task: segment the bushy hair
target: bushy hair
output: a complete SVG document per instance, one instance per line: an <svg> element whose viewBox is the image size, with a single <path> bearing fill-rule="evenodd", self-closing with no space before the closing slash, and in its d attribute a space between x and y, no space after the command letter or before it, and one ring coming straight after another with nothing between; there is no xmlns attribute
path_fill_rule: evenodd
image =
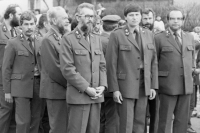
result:
<svg viewBox="0 0 200 133"><path fill-rule="evenodd" d="M34 19L35 24L37 21L37 19L34 14L30 11L26 11L22 13L20 17L20 25L22 25L24 20L28 20L28 21L32 19Z"/></svg>
<svg viewBox="0 0 200 133"><path fill-rule="evenodd" d="M16 4L13 4L9 5L5 11L4 15L4 19L9 19L9 15L11 14L15 15L16 11L16 7L18 7L20 6Z"/></svg>

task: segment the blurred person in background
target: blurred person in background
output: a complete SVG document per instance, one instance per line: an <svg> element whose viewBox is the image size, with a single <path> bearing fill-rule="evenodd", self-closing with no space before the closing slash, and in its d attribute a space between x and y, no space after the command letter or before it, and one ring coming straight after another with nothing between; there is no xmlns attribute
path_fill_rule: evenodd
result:
<svg viewBox="0 0 200 133"><path fill-rule="evenodd" d="M21 9L19 6L20 5L13 4L15 5L9 5L5 11L3 18L2 24L0 26L0 132L3 133L15 133L16 127L14 107L13 108L13 103L9 103L5 101L5 94L3 89L2 74L2 69L3 59L4 55L5 47L9 39L16 36L21 33L21 32L18 27L20 24L19 19L21 15L22 10Z"/></svg>
<svg viewBox="0 0 200 133"><path fill-rule="evenodd" d="M165 31L165 27L164 23L161 18L160 16L157 16L155 21L154 24L154 32L157 33L162 32L160 31Z"/></svg>
<svg viewBox="0 0 200 133"><path fill-rule="evenodd" d="M97 6L97 11L96 11L98 16L101 16L103 10L107 9L105 8L104 8L102 3L98 3Z"/></svg>
<svg viewBox="0 0 200 133"><path fill-rule="evenodd" d="M50 25L47 19L47 15L46 14L42 14L39 19L38 24L37 26L38 30L37 34L42 37L49 31L50 27Z"/></svg>
<svg viewBox="0 0 200 133"><path fill-rule="evenodd" d="M97 15L95 19L93 32L100 35L102 32L102 21L100 17L100 16Z"/></svg>
<svg viewBox="0 0 200 133"><path fill-rule="evenodd" d="M114 101L111 93L107 92L104 93L105 100L101 105L101 110L100 125L101 123L100 129L100 133L119 133L119 118L116 107L116 103ZM107 15L102 18L103 24L103 30L101 34L101 41L103 49L104 56L105 54L106 56L106 50L111 32L115 29L118 28L118 23L121 19L121 17L117 15Z"/></svg>
<svg viewBox="0 0 200 133"><path fill-rule="evenodd" d="M40 13L40 9L35 9L34 12L35 15L39 15Z"/></svg>
<svg viewBox="0 0 200 133"><path fill-rule="evenodd" d="M45 35L42 40L42 44L40 48L41 68L41 78L40 97L45 99L46 100L49 119L50 129L49 133L66 133L67 131L67 112L66 96L67 82L63 76L60 69L60 58L59 53L61 48L60 47L59 40L60 42L62 36L65 34L65 30L69 23L68 16L68 15L62 7L58 6L59 7L53 7L48 10L47 13L48 22L50 23L50 29Z"/></svg>

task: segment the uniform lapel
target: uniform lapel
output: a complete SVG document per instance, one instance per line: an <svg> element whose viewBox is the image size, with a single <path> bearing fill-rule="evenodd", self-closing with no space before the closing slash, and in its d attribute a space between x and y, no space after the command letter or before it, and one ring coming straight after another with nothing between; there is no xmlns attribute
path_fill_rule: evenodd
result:
<svg viewBox="0 0 200 133"><path fill-rule="evenodd" d="M3 32L4 30L4 34L9 40L11 37L11 35L8 30L5 24L6 23L3 23L2 30Z"/></svg>
<svg viewBox="0 0 200 133"><path fill-rule="evenodd" d="M94 50L95 42L96 42L95 35L94 37L91 33L90 36L91 48L92 60L94 60Z"/></svg>
<svg viewBox="0 0 200 133"><path fill-rule="evenodd" d="M167 39L170 43L171 44L175 47L180 54L181 54L181 50L174 38L172 34L171 36L170 30L169 32L168 30L164 32L166 32Z"/></svg>
<svg viewBox="0 0 200 133"><path fill-rule="evenodd" d="M133 36L133 34L129 32L129 29L127 25L125 28L125 34L130 42L140 51L140 49L138 45Z"/></svg>
<svg viewBox="0 0 200 133"><path fill-rule="evenodd" d="M146 41L145 36L145 30L144 32L143 28L140 28L141 41L142 49L143 47L143 52L145 52L145 46L146 48L145 44L146 45L145 39Z"/></svg>
<svg viewBox="0 0 200 133"><path fill-rule="evenodd" d="M23 34L20 34L20 40L22 41L22 45L31 53L33 54L33 52L28 43L29 43L25 38Z"/></svg>
<svg viewBox="0 0 200 133"><path fill-rule="evenodd" d="M185 33L183 31L182 33L182 54L184 54L184 52L187 46L187 37Z"/></svg>

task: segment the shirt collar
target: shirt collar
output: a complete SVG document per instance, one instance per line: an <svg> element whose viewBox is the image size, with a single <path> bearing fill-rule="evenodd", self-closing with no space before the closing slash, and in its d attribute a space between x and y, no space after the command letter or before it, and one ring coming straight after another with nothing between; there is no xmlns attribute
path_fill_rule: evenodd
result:
<svg viewBox="0 0 200 133"><path fill-rule="evenodd" d="M53 26L51 26L52 30L56 33L59 38L63 37L62 36Z"/></svg>
<svg viewBox="0 0 200 133"><path fill-rule="evenodd" d="M182 38L182 33L181 35L182 31L181 29L177 31L179 37ZM169 28L170 33L173 35L174 35L174 31L171 30L171 28Z"/></svg>

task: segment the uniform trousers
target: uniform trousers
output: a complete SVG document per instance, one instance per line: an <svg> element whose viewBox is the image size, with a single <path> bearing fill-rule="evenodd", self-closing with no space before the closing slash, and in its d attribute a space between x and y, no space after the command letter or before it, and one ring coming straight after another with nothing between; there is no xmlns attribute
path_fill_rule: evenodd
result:
<svg viewBox="0 0 200 133"><path fill-rule="evenodd" d="M189 114L190 110L190 96L192 95L171 95L159 94L160 103L159 116L158 133L186 133L187 131ZM174 116L173 127L171 127L173 114L174 114Z"/></svg>
<svg viewBox="0 0 200 133"><path fill-rule="evenodd" d="M68 104L69 116L68 122L67 133L99 133L100 125L100 115L101 103L93 103L91 104Z"/></svg>
<svg viewBox="0 0 200 133"><path fill-rule="evenodd" d="M144 133L145 127L146 114L147 102L148 97L146 95L145 97L144 88L144 72L142 69L140 72L140 82L139 93L139 97L138 99L134 99L128 98L123 97L123 101L122 104L117 104L118 111L119 115L119 125L120 123L119 129L119 133Z"/></svg>
<svg viewBox="0 0 200 133"><path fill-rule="evenodd" d="M50 129L49 133L67 133L67 121L68 117L67 106L66 99L46 99L47 105L48 114L49 118ZM75 115L74 117L76 117Z"/></svg>
<svg viewBox="0 0 200 133"><path fill-rule="evenodd" d="M101 122L100 127L100 133L119 133L119 117L117 111L116 104L113 99L112 97L105 97L105 101L101 104L101 113L100 124Z"/></svg>
<svg viewBox="0 0 200 133"><path fill-rule="evenodd" d="M38 133L39 129L40 120L41 116L42 101L43 100L39 98L40 78L38 77L34 77L33 94L33 98L15 97L14 96L14 100L16 105L15 120L16 118L16 133Z"/></svg>
<svg viewBox="0 0 200 133"><path fill-rule="evenodd" d="M14 106L13 108L14 104L13 103L9 103L5 101L5 94L3 90L3 86L1 84L0 86L0 133L15 133L16 131L16 124L15 119Z"/></svg>

